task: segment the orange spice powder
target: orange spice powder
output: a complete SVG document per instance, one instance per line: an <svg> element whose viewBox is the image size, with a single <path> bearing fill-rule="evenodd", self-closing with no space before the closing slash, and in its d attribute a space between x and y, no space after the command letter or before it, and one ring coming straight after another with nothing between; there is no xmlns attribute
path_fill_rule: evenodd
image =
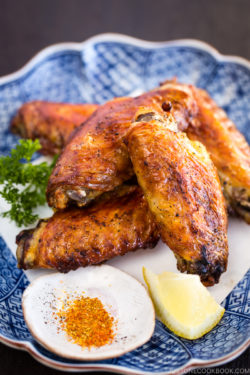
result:
<svg viewBox="0 0 250 375"><path fill-rule="evenodd" d="M67 334L70 340L84 348L99 347L112 342L115 336L114 329L114 319L105 309L101 301L97 298L84 297L80 297L72 301L69 300L57 314L62 328Z"/></svg>

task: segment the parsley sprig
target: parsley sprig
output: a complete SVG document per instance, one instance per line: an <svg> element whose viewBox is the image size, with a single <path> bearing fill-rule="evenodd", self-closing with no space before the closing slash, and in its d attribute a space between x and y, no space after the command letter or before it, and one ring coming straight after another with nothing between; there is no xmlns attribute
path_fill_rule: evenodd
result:
<svg viewBox="0 0 250 375"><path fill-rule="evenodd" d="M48 179L55 164L56 158L49 165L46 161L39 164L32 164L31 161L33 154L41 148L39 140L20 140L19 143L15 148L11 150L10 156L4 156L0 158L0 195L11 205L10 209L2 214L2 216L7 217L16 222L17 226L28 225L38 219L38 215L34 214L33 209L40 205L44 205L46 201L46 197L45 195Z"/></svg>

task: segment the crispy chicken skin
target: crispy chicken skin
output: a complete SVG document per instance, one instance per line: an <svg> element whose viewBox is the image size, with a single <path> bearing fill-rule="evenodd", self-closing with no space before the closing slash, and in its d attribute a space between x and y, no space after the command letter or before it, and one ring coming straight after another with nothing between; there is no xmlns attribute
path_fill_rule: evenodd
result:
<svg viewBox="0 0 250 375"><path fill-rule="evenodd" d="M84 122L95 111L98 106L94 104L77 104L57 103L42 101L33 101L23 105L11 122L11 131L14 133L19 135L24 138L34 139L38 138L42 146L41 153L48 155L53 155L61 152L62 149L68 140L70 135L74 129Z"/></svg>
<svg viewBox="0 0 250 375"><path fill-rule="evenodd" d="M125 188L126 195L116 197L111 200L102 200L90 207L86 208L73 208L55 213L50 219L41 220L35 229L25 230L18 235L16 240L18 245L17 252L18 266L23 269L36 268L45 268L56 269L61 272L67 272L82 266L97 264L112 258L117 255L122 255L140 248L154 247L159 239L158 231L150 210L141 190L138 186L131 186Z"/></svg>
<svg viewBox="0 0 250 375"><path fill-rule="evenodd" d="M133 118L139 106L146 105L150 105L153 109L159 113L164 113L165 110L171 107L171 112L176 120L180 130L186 129L190 121L195 114L197 110L191 91L188 87L178 88L166 88L163 86L152 91L135 98L123 98L115 99L99 107L86 123L76 130L73 137L66 146L61 155L53 171L48 184L47 197L49 205L57 209L65 209L72 201L81 206L85 205L102 193L106 191L110 191L131 177L134 173L124 140L129 130Z"/></svg>
<svg viewBox="0 0 250 375"><path fill-rule="evenodd" d="M203 143L210 154L212 160L217 168L226 200L230 209L235 213L242 217L250 225L250 148L242 134L238 131L233 122L229 119L224 111L218 107L208 94L203 90L192 87L199 110L197 116L197 120L190 125L186 131L190 139L197 140Z"/></svg>
<svg viewBox="0 0 250 375"><path fill-rule="evenodd" d="M246 222L250 223L250 149L244 137L227 117L224 111L220 109L205 91L189 85L181 84L174 80L164 82L163 87L166 93L166 98L165 108L169 103L173 106L172 110L181 130L185 129L190 139L198 140L205 145L218 171L227 203L229 213L237 214L243 218ZM71 131L80 125L96 109L98 105L77 105L42 102L30 102L22 106L12 123L12 130L26 138L38 138L42 144L42 153L47 154L52 154L60 152L69 138ZM53 176L52 188L48 195L51 205L59 208L64 207L71 201L76 201L80 205L84 205L97 196L102 193L101 179L97 168L97 173L89 171L89 182L83 181L82 185L76 186L58 181ZM110 171L112 176L116 175L116 165L120 165L118 173L118 178L113 181L113 185L118 185L119 181L125 179L133 173L126 151L118 140L118 149L115 153L115 141L113 145L110 137L106 136L110 142L110 147L106 149L107 159L102 155L106 164L103 163L103 171ZM115 121L115 116L119 116L117 103L114 116L104 120L100 127L107 127L107 132L112 128L112 124L108 124L108 120ZM77 183L78 174L77 165L69 174L70 178ZM117 159L114 163L107 164L108 152L120 159L120 164ZM101 120L102 112L107 113L103 107L95 120L91 122L91 128L95 127L92 122ZM135 100L141 103L149 101L146 94ZM103 189L112 188L112 183L105 174L107 182ZM91 180L97 179L95 187L91 187ZM129 114L124 114L122 121L127 121ZM128 172L122 173L122 165ZM160 101L165 94L155 99ZM103 140L99 136L100 148ZM94 161L89 165L94 168ZM90 151L94 152L93 144ZM72 178L74 171L76 176ZM128 106L132 106L129 101ZM94 132L93 128L90 133ZM152 92L148 94L152 96Z"/></svg>
<svg viewBox="0 0 250 375"><path fill-rule="evenodd" d="M179 84L175 79L164 83L165 87L176 89L184 87L192 91L192 96L196 103L198 110L186 130L187 135L190 139L200 141L206 148L209 153L212 160L218 171L222 186L223 191L228 207L229 213L236 214L242 217L246 222L250 224L250 148L246 140L226 114L212 99L206 91L190 85Z"/></svg>
<svg viewBox="0 0 250 375"><path fill-rule="evenodd" d="M128 134L128 149L139 184L142 188L150 208L158 225L162 240L172 249L176 256L178 269L183 272L199 274L202 282L206 285L217 283L222 272L226 271L228 254L227 233L227 217L224 200L217 172L204 146L198 142L190 141L184 133L175 131L171 114L162 122L152 111L148 115L145 108L145 117L140 113L139 117Z"/></svg>

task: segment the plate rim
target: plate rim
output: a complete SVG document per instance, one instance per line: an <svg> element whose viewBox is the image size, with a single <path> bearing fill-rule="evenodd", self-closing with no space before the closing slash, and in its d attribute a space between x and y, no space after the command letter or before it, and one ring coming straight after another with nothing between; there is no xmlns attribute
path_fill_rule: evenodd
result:
<svg viewBox="0 0 250 375"><path fill-rule="evenodd" d="M25 351L29 353L32 357L40 363L54 369L60 370L66 372L93 372L97 370L102 372L107 371L114 373L125 375L148 375L152 373L146 371L130 369L124 366L120 366L109 364L96 364L92 363L91 365L85 364L74 365L70 364L66 364L55 361L44 356L34 348L30 342L22 341L17 342L13 340L5 338L0 335L0 342L11 348ZM213 367L225 364L235 359L243 353L247 349L250 344L250 339L245 341L241 346L234 351L226 355L215 360L206 361L191 359L183 366L175 370L170 372L166 371L162 372L155 372L152 374L159 375L180 375L188 372L194 369L197 369L205 367Z"/></svg>
<svg viewBox="0 0 250 375"><path fill-rule="evenodd" d="M231 62L245 67L250 70L250 61L245 58L233 55L222 54L209 43L196 39L179 39L167 41L149 41L118 33L102 33L91 37L82 42L66 42L53 44L44 48L37 53L24 65L19 69L12 73L0 77L0 86L7 84L19 79L30 71L38 64L53 54L64 51L75 51L80 52L85 48L99 42L118 42L135 46L147 49L155 49L173 46L192 47L198 50L202 50L210 54L216 61L223 62ZM88 365L87 362L78 365L64 364L52 359L49 359L36 350L32 343L22 340L20 341L9 339L0 334L0 342L12 348L26 351L35 359L39 362L49 367L63 371L73 372L106 371L128 375L148 375L149 371L136 370L121 366L106 364L94 364ZM177 375L195 369L206 367L212 367L224 364L236 358L246 350L250 344L250 338L235 350L222 357L215 360L199 360L191 358L186 364L171 372L172 374ZM165 375L170 374L167 370L163 372L155 372L154 375Z"/></svg>
<svg viewBox="0 0 250 375"><path fill-rule="evenodd" d="M25 64L19 69L12 73L0 77L0 85L19 79L23 75L25 74L44 58L50 56L52 53L59 52L66 50L71 50L79 52L84 48L98 42L119 42L145 48L156 49L171 46L185 46L203 50L209 53L218 61L233 62L246 67L250 70L250 60L239 56L233 55L221 54L218 50L208 43L197 39L187 38L156 42L158 41L149 41L118 33L102 33L91 37L82 42L65 42L52 44L44 48L37 53Z"/></svg>

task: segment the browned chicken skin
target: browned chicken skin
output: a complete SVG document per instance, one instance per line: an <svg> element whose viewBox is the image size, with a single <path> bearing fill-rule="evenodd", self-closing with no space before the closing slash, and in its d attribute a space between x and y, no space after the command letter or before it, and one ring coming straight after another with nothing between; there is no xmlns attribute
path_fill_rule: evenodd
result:
<svg viewBox="0 0 250 375"><path fill-rule="evenodd" d="M110 201L102 200L90 207L86 208L73 208L55 213L50 219L41 220L35 229L27 230L22 231L17 237L17 242L18 246L17 253L18 264L20 268L28 269L31 268L47 268L56 269L62 272L67 272L83 266L98 264L115 256L124 254L140 248L154 247L159 239L158 231L152 215L148 208L148 205L139 186L124 187L126 195L113 197Z"/></svg>
<svg viewBox="0 0 250 375"><path fill-rule="evenodd" d="M34 102L25 103L19 110L17 114L13 119L11 125L11 131L25 138L34 139L38 138L42 146L41 153L48 155L53 155L61 152L62 149L67 142L73 130L81 124L95 111L98 106L94 104L77 104L57 103L42 101L32 101Z"/></svg>
<svg viewBox="0 0 250 375"><path fill-rule="evenodd" d="M217 283L222 272L226 271L228 254L227 233L227 217L224 200L217 172L204 146L198 142L190 141L185 134L174 129L173 118L170 113L163 121L150 107L149 113L144 109L145 116L141 111L128 136L128 149L139 184L142 188L150 208L158 225L162 240L173 250L177 258L177 266L183 272L199 274L203 283L209 285Z"/></svg>
<svg viewBox="0 0 250 375"><path fill-rule="evenodd" d="M250 149L244 137L227 117L224 111L218 107L205 91L189 85L181 84L174 80L164 82L164 87L168 89L168 100L165 104L165 110L169 103L174 103L174 115L182 130L187 127L186 131L190 139L198 140L205 145L218 171L230 213L235 213L242 217L246 222L250 223ZM27 138L38 138L43 145L42 152L48 154L53 154L61 151L69 137L71 130L78 126L96 109L98 105L77 105L41 102L30 102L21 107L12 124L12 130ZM102 192L89 189L87 196L81 186L66 191L69 196L65 198L66 186L58 189L56 193L65 200L77 200L81 206ZM184 101L184 105L181 111L182 101ZM191 100L194 101L192 110ZM188 103L187 96L191 97ZM130 166L128 161L125 165ZM124 152L127 159L126 151Z"/></svg>
<svg viewBox="0 0 250 375"><path fill-rule="evenodd" d="M82 126L76 132L69 144L73 143L69 154L71 158L69 163L66 153L63 170L73 169L77 175L71 174L66 185L57 189L56 201L60 203L56 208L65 208L69 201L79 201L79 205L84 205L105 191L104 198L87 209L73 208L58 212L50 219L40 221L36 229L21 232L17 238L18 248L17 253L19 266L23 268L55 268L63 272L90 264L97 264L114 256L155 244L158 238L157 224L162 238L174 252L178 261L178 268L182 271L199 274L203 283L211 286L218 281L221 273L227 269L227 239L226 230L227 222L224 203L217 175L204 147L197 142L192 142L182 133L176 131L196 126L198 111L192 87L172 83L167 83L156 93L154 91L134 99L128 98L116 99L100 107L92 117ZM121 190L129 188L129 194L122 198L117 196L120 184L132 176L134 172L129 156L131 156L136 173L150 207L151 215L140 188L122 187ZM97 183L97 188L104 183L104 188L94 189L91 171L101 179ZM90 184L87 190L80 185L71 185L73 178ZM138 106L150 103L150 110L143 108L138 112ZM116 190L108 203L112 189ZM131 119L136 117L136 122L131 123ZM106 182L105 173L109 176Z"/></svg>
<svg viewBox="0 0 250 375"><path fill-rule="evenodd" d="M200 141L206 148L209 153L211 158L217 169L221 182L224 195L226 199L229 211L242 217L246 222L250 224L250 148L245 138L238 130L234 124L227 116L225 112L220 108L216 104L205 90L199 89L191 85L180 84L175 80L164 82L165 87L174 89L188 88L192 91L198 110L196 114L185 131L190 139Z"/></svg>
<svg viewBox="0 0 250 375"><path fill-rule="evenodd" d="M240 216L250 225L250 148L245 138L237 129L232 121L227 117L225 112L220 108L216 104L207 93L203 90L193 87L194 95L199 109L196 121L191 124L186 131L189 138L194 140L198 140L203 143L210 154L212 160L217 168L226 200L230 209Z"/></svg>
<svg viewBox="0 0 250 375"><path fill-rule="evenodd" d="M58 161L50 178L47 191L47 196L49 205L57 209L63 209L69 205L72 201L76 203L80 206L86 205L90 201L106 191L110 191L131 177L134 173L124 140L130 128L132 120L139 106L146 105L150 105L154 111L162 114L167 106L172 107L171 112L177 121L179 130L183 130L187 128L189 122L196 113L197 109L190 89L186 87L179 89L161 87L135 98L123 98L115 99L99 107L91 117L84 125L79 127L72 138L66 146Z"/></svg>

